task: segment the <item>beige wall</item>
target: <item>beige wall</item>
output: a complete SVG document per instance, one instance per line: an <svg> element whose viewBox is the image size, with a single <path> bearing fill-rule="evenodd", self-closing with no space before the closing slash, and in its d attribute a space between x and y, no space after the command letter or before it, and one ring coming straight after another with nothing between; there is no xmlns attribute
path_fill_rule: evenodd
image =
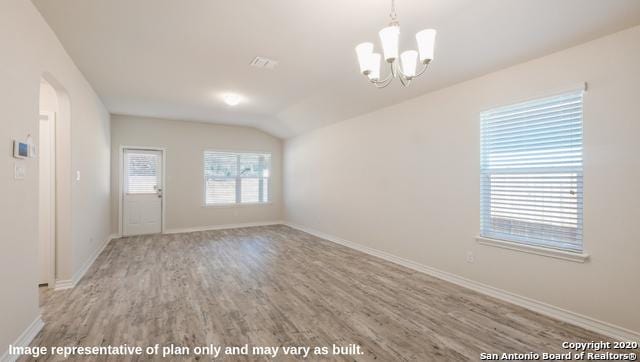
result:
<svg viewBox="0 0 640 362"><path fill-rule="evenodd" d="M571 49L503 70L309 133L286 141L284 158L285 220L524 296L636 331L640 331L639 299L640 251L640 141L640 26ZM582 264L476 244L474 238L479 231L479 112L485 109L551 93L576 85L584 81L590 84L584 100L584 248L592 256L589 262ZM465 258L468 251L475 253L475 263L466 263ZM428 76L418 81L428 82Z"/></svg>
<svg viewBox="0 0 640 362"><path fill-rule="evenodd" d="M282 190L281 183L282 141L254 128L215 125L211 124L113 115L112 120L112 231L118 232L118 207L120 179L120 146L142 146L166 148L165 222L167 231L179 229L246 223L280 221L282 214ZM263 205L215 207L204 207L203 153L205 149L249 151L263 151L272 153L272 203Z"/></svg>
<svg viewBox="0 0 640 362"><path fill-rule="evenodd" d="M67 137L67 144L58 156L66 157L67 167L59 170L58 182L65 191L66 208L61 216L68 228L62 236L68 248L57 251L66 255L65 264L60 266L58 278L67 279L76 273L94 251L91 239L97 244L106 240L110 232L109 171L109 116L101 102L30 1L18 0L3 0L0 4L0 100L0 131L3 153L0 157L0 196L3 206L0 210L0 284L3 288L0 304L0 356L39 315L37 279L38 172L37 159L26 160L27 174L25 180L13 180L14 161L11 151L11 142L13 138L25 139L27 134L38 135L40 79L44 74L57 89L66 89L70 102L67 124L62 127ZM77 170L82 172L81 182L72 181L71 174Z"/></svg>
<svg viewBox="0 0 640 362"><path fill-rule="evenodd" d="M42 112L51 112L58 113L59 111L56 90L49 84L44 79L41 83L39 97L39 110Z"/></svg>

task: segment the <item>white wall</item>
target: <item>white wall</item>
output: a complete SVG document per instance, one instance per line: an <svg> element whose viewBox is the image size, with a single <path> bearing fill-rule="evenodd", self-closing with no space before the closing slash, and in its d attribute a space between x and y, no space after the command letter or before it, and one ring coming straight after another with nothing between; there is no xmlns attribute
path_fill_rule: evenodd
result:
<svg viewBox="0 0 640 362"><path fill-rule="evenodd" d="M291 139L285 143L284 176L286 220L313 229L524 296L636 331L640 331L640 315L638 311L640 264L640 141L640 26L573 48L481 77ZM589 83L584 106L584 245L592 259L582 264L479 245L473 240L479 231L479 112L485 109L555 92L584 81ZM465 263L467 251L475 252L475 263ZM418 81L428 82L428 76Z"/></svg>
<svg viewBox="0 0 640 362"><path fill-rule="evenodd" d="M40 112L53 112L55 113L59 112L57 96L55 89L48 83L44 79L41 83L39 98L39 108Z"/></svg>
<svg viewBox="0 0 640 362"><path fill-rule="evenodd" d="M282 165L282 141L261 131L247 127L223 126L211 124L114 115L112 121L112 231L118 232L118 204L120 180L120 146L142 146L166 148L166 171L165 199L166 227L167 231L231 224L280 221L282 217ZM272 153L271 203L262 205L250 205L222 207L203 207L204 199L203 153L205 149L249 151L262 151Z"/></svg>
<svg viewBox="0 0 640 362"><path fill-rule="evenodd" d="M4 151L0 158L0 197L4 206L0 210L0 281L3 291L0 301L0 355L39 316L37 279L38 269L37 249L38 235L38 174L37 159L27 160L27 177L23 180L14 180L11 141L15 138L24 139L28 134L37 135L39 120L39 94L41 77L46 74L48 81L55 80L53 86L64 88L70 98L70 123L62 127L70 139L61 155L66 155L68 166L61 171L58 180L67 197L67 210L59 215L69 229L58 235L69 247L57 251L65 254L64 265L59 265L58 278L70 279L94 252L90 239L94 237L96 245L107 239L110 231L109 167L109 116L101 102L30 1L18 0L3 0L0 4L0 109L1 116L0 127ZM83 177L80 182L71 182L71 173L80 170Z"/></svg>

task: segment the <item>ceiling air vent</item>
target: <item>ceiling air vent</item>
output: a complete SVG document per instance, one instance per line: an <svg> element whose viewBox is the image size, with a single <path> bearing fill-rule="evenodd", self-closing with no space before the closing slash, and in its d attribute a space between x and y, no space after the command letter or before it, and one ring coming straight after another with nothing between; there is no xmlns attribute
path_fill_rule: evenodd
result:
<svg viewBox="0 0 640 362"><path fill-rule="evenodd" d="M272 69L278 65L278 61L258 56L251 61L250 66L255 67L263 69Z"/></svg>

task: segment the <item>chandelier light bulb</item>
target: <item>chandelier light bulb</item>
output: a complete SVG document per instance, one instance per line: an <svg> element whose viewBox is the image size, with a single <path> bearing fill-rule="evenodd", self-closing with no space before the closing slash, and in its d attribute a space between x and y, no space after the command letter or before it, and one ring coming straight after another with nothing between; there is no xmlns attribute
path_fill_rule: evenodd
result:
<svg viewBox="0 0 640 362"><path fill-rule="evenodd" d="M358 45L355 48L360 68L361 73L365 75L370 74L372 70L371 65L371 56L373 52L373 43L366 42Z"/></svg>
<svg viewBox="0 0 640 362"><path fill-rule="evenodd" d="M416 36L420 58L420 61L425 64L429 62L434 59L434 52L436 33L436 29L426 29L417 33Z"/></svg>
<svg viewBox="0 0 640 362"><path fill-rule="evenodd" d="M379 33L379 35L382 45L385 60L390 63L399 57L398 56L399 32L399 27L395 25L392 25L382 29Z"/></svg>
<svg viewBox="0 0 640 362"><path fill-rule="evenodd" d="M404 51L401 55L401 61L402 71L405 76L410 79L416 76L417 62L418 56L418 52L414 50Z"/></svg>
<svg viewBox="0 0 640 362"><path fill-rule="evenodd" d="M370 62L371 71L368 75L369 79L377 81L380 77L381 53L372 53L373 54L370 54L369 64Z"/></svg>

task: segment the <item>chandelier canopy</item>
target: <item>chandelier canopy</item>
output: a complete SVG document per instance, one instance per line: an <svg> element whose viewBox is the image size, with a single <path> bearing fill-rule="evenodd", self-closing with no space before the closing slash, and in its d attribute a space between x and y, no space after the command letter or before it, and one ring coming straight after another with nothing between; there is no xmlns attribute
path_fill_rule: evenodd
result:
<svg viewBox="0 0 640 362"><path fill-rule="evenodd" d="M389 26L384 28L379 32L379 36L382 46L383 54L373 52L375 46L370 42L366 42L356 45L355 50L357 55L361 73L368 78L370 82L379 88L383 88L387 86L397 77L404 88L409 85L412 79L421 75L425 72L429 64L433 59L434 53L436 30L432 29L421 30L415 35L417 43L418 51L414 50L408 50L401 53L398 62L400 28L395 7L395 0L392 0ZM385 61L389 64L390 72L384 79L380 79L382 55ZM418 58L423 67L418 72Z"/></svg>

